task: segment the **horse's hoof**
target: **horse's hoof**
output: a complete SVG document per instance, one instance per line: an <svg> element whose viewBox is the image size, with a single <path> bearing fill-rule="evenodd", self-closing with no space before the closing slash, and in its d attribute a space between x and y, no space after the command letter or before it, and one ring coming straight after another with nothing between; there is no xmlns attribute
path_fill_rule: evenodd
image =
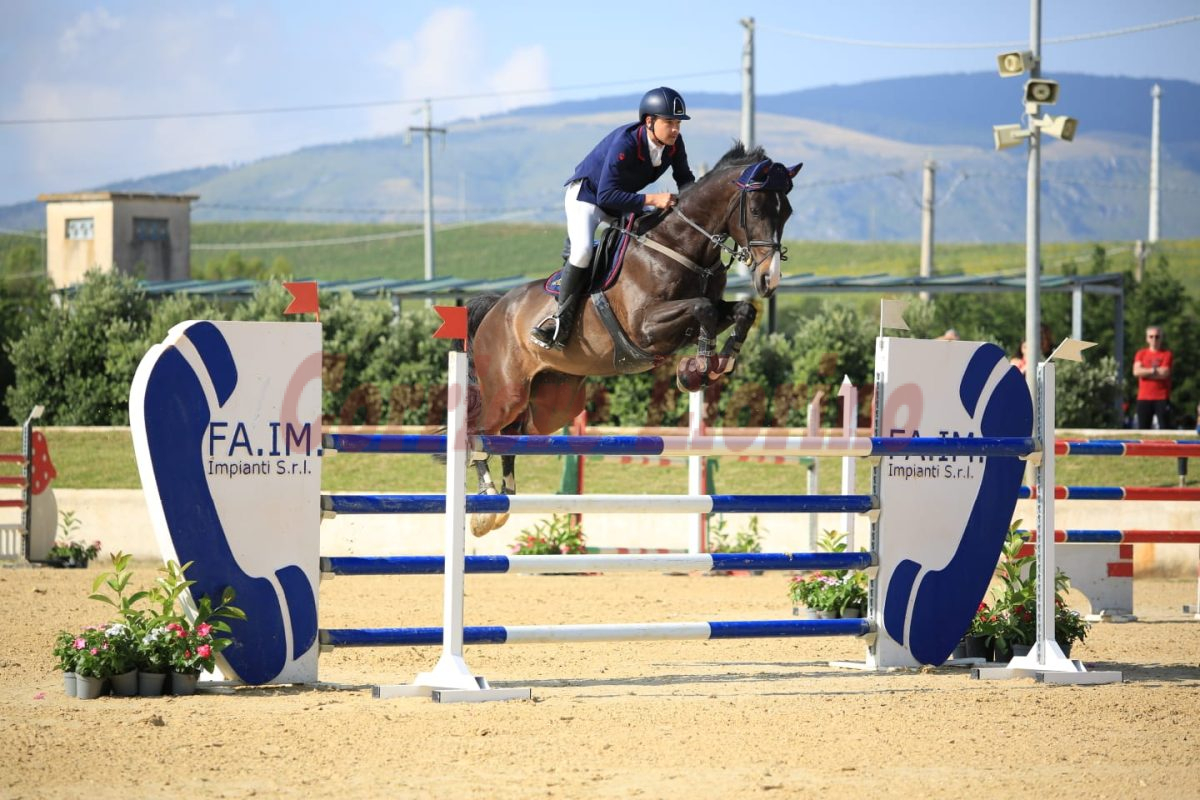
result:
<svg viewBox="0 0 1200 800"><path fill-rule="evenodd" d="M476 537L481 537L492 531L496 526L493 524L495 519L495 514L476 514L471 516L470 525L472 534Z"/></svg>
<svg viewBox="0 0 1200 800"><path fill-rule="evenodd" d="M506 512L501 514L495 515L495 520L492 527L492 530L496 530L504 526L509 519L509 513Z"/></svg>
<svg viewBox="0 0 1200 800"><path fill-rule="evenodd" d="M683 392L693 392L701 390L707 383L706 375L700 369L696 359L691 356L680 361L676 371L677 387Z"/></svg>

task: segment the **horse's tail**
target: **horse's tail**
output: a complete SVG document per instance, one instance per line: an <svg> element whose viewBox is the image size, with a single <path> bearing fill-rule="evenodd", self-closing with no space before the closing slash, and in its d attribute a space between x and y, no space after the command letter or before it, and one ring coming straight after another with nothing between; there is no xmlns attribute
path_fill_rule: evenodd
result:
<svg viewBox="0 0 1200 800"><path fill-rule="evenodd" d="M502 296L494 293L475 296L466 302L466 306L468 313L468 342L472 339L487 313L498 303Z"/></svg>

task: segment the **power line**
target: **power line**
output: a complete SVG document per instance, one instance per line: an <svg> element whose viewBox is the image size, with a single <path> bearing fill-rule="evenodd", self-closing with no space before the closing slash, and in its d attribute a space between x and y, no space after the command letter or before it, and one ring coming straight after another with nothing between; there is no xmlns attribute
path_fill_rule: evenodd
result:
<svg viewBox="0 0 1200 800"><path fill-rule="evenodd" d="M640 85L645 79L623 81L615 81L559 87L465 94L426 98L315 104L299 106L286 106L249 109L172 112L84 117L56 117L13 119L0 119L0 125L16 126L23 125L68 124L109 122L146 121L174 119L185 119L351 110L357 109L420 104L427 102L445 102L537 94L545 94L619 86ZM739 73L739 70L719 70L713 71L661 77L654 80L670 81Z"/></svg>
<svg viewBox="0 0 1200 800"><path fill-rule="evenodd" d="M950 43L907 43L864 40L821 35L779 28L759 24L757 28L790 36L821 42L854 46L895 49L938 50L993 49L998 48L1025 48L1029 40L1002 42ZM1060 44L1121 36L1200 21L1200 14L1191 16L1108 31L1082 34L1043 40L1043 44Z"/></svg>

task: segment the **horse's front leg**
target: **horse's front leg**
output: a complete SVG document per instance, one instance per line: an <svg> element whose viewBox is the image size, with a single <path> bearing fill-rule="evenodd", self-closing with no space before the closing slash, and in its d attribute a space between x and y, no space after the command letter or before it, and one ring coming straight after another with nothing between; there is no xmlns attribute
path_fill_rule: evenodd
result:
<svg viewBox="0 0 1200 800"><path fill-rule="evenodd" d="M677 366L677 386L684 391L699 391L733 370L736 359L756 318L757 313L753 303L745 300L732 302L721 299L709 304L713 316L699 316L698 352L696 357L682 359ZM733 329L724 344L719 355L716 352L716 335L732 326Z"/></svg>
<svg viewBox="0 0 1200 800"><path fill-rule="evenodd" d="M668 343L672 352L693 341L697 342L698 356L682 358L676 366L677 384L682 391L698 391L710 382L709 374L716 365L715 337L722 328L720 311L714 302L705 296L663 303L646 312L642 318L638 330L641 340L653 343Z"/></svg>
<svg viewBox="0 0 1200 800"><path fill-rule="evenodd" d="M718 357L717 374L712 376L714 380L721 374L725 374L733 371L736 359L756 319L757 311L753 303L747 300L732 302L721 300L718 305L721 316L719 330L724 330L732 325L733 329L727 338Z"/></svg>

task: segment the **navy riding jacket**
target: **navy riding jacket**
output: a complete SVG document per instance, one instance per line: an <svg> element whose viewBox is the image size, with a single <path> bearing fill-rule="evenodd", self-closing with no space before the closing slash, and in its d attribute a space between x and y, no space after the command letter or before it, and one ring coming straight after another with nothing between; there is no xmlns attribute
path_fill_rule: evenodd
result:
<svg viewBox="0 0 1200 800"><path fill-rule="evenodd" d="M578 180L582 181L578 196L579 200L595 204L611 215L616 216L623 212L640 211L645 204L645 195L639 192L657 180L670 167L677 185L680 189L696 180L689 166L682 134L674 144L664 149L661 165L656 168L651 162L645 124L635 123L630 125L618 127L602 139L576 168L574 173L565 185Z"/></svg>

